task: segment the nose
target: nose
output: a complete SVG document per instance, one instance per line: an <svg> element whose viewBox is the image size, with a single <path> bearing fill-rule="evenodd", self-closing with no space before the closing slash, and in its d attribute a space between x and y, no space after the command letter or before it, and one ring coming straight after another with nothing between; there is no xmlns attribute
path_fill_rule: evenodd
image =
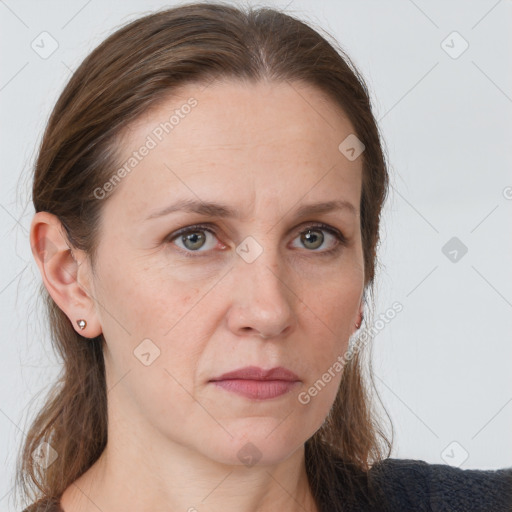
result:
<svg viewBox="0 0 512 512"><path fill-rule="evenodd" d="M280 265L276 262L277 256L269 250L264 250L256 260L249 263L242 258L238 258L231 273L232 301L228 316L228 325L231 331L240 336L247 335L253 333L265 339L274 338L290 334L295 328L296 320L294 305L299 299L294 293L292 285L287 278L287 274L280 269Z"/></svg>

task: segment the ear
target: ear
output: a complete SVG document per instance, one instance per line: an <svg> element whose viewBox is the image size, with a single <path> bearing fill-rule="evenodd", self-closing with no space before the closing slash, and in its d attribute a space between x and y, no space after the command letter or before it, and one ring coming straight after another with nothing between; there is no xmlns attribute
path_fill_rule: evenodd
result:
<svg viewBox="0 0 512 512"><path fill-rule="evenodd" d="M45 286L51 296L60 309L67 315L75 330L81 335L88 338L93 338L101 334L102 330L96 312L94 295L91 291L92 284L90 265L83 251L73 250L69 243L63 226L58 217L48 212L37 212L32 221L30 229L30 243L33 255L40 271ZM81 330L75 322L80 319L85 319L87 323L86 329Z"/></svg>
<svg viewBox="0 0 512 512"><path fill-rule="evenodd" d="M361 300L358 315L355 326L355 330L354 332L358 330L361 326L363 320L364 306L364 300Z"/></svg>

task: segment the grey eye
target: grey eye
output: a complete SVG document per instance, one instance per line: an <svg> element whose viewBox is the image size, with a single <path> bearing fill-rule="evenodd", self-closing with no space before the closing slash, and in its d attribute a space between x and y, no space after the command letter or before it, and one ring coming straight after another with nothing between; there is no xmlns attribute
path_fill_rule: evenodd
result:
<svg viewBox="0 0 512 512"><path fill-rule="evenodd" d="M177 246L187 251L194 252L207 252L205 251L212 248L215 246L215 242L214 233L209 230L202 228L194 228L196 229L189 230L178 235L170 241L174 240L178 242L182 243ZM213 242L214 243L210 242L211 247L200 251L199 250L206 246L208 237L206 233L210 233L210 238L213 238Z"/></svg>
<svg viewBox="0 0 512 512"><path fill-rule="evenodd" d="M316 249L321 246L324 240L324 236L321 230L315 229L309 229L301 235L301 243L302 241L307 248L310 243L309 248Z"/></svg>

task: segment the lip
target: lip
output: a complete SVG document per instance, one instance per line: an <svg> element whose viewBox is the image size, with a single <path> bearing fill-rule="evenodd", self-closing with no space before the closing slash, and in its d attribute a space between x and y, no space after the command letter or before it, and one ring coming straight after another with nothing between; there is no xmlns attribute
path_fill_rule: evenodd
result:
<svg viewBox="0 0 512 512"><path fill-rule="evenodd" d="M212 381L219 381L231 379L237 379L261 381L274 380L285 381L289 381L291 382L300 380L296 374L289 370L283 367L276 367L269 370L265 370L259 367L253 366L249 366L229 372L223 374L219 377L212 379Z"/></svg>
<svg viewBox="0 0 512 512"><path fill-rule="evenodd" d="M286 368L278 367L267 370L254 366L250 366L226 373L217 378L211 380L210 382L223 389L243 396L250 399L259 400L265 400L278 397L292 390L300 381L297 375Z"/></svg>

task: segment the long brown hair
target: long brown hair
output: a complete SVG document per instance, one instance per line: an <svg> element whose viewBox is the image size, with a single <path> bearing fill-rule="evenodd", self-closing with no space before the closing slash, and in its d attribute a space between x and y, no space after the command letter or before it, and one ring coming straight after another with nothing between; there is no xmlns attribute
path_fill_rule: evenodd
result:
<svg viewBox="0 0 512 512"><path fill-rule="evenodd" d="M87 56L66 85L51 114L38 152L33 179L33 202L36 212L47 211L59 218L73 247L86 252L93 266L98 239L98 227L105 200L99 201L92 192L106 183L120 164L117 151L122 130L144 112L156 106L179 86L219 79L244 79L249 83L264 79L275 82L298 81L317 87L346 113L359 139L364 142L362 188L360 201L361 229L365 274L364 300L366 325L371 324L377 256L381 210L388 192L388 172L378 127L373 115L367 86L353 63L332 37L285 13L269 8L239 8L220 3L190 3L150 14L129 23L116 31ZM63 362L63 371L31 426L19 455L16 482L27 499L59 499L63 491L98 460L107 443L107 397L103 354L104 336L85 340L76 331L42 284L41 291L47 310L52 341ZM325 500L335 483L334 460L343 460L347 488L355 487L355 475L367 474L372 464L390 455L391 445L374 409L369 384L373 389L373 396L378 396L369 359L368 384L363 373L364 350L359 350L346 362L338 394L330 414L323 425L306 443L306 464L312 490L319 501ZM31 456L46 441L59 456L44 470ZM330 510L342 510L341 498L331 496Z"/></svg>

